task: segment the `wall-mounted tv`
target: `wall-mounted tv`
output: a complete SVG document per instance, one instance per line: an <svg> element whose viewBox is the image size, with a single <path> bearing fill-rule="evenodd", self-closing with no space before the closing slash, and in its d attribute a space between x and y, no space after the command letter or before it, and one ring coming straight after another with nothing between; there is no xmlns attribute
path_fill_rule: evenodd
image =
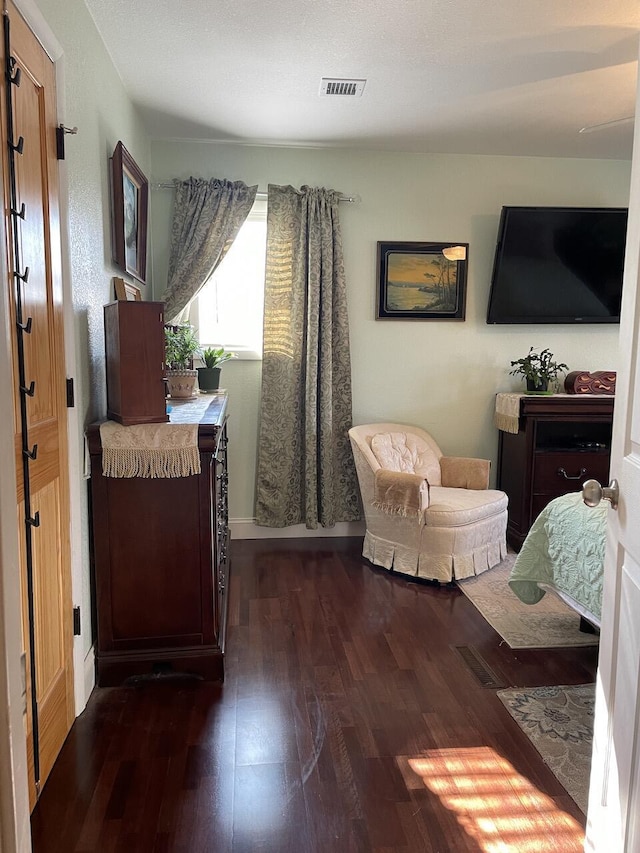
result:
<svg viewBox="0 0 640 853"><path fill-rule="evenodd" d="M487 316L488 324L549 323L619 323L620 313L627 219L627 208L518 207L505 205L502 209L495 256Z"/></svg>

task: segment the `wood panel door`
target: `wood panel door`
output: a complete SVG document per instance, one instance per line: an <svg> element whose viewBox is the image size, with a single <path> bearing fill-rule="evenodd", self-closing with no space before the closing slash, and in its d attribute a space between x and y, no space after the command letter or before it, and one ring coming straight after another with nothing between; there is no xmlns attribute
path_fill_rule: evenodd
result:
<svg viewBox="0 0 640 853"><path fill-rule="evenodd" d="M21 287L22 319L32 318L31 333L23 335L26 385L35 382L33 397L25 397L29 446L37 445L37 458L28 464L31 517L38 513L40 525L31 529L33 580L33 605L35 694L37 701L39 780L34 774L31 656L26 575L26 537L22 535L21 562L23 598L23 643L27 658L27 702L26 723L27 747L30 775L30 800L33 807L40 786L44 783L74 719L73 678L73 629L71 585L67 427L58 188L58 165L56 157L56 106L54 65L10 1L6 4L10 28L10 52L21 72L20 86L12 85L14 143L23 138L22 153L15 155L16 211L24 204L24 217L11 213L6 90L2 96L3 159L9 279L7 283L13 320L16 321L17 286ZM17 509L20 530L25 532L25 491L17 339L13 342L15 447L18 486ZM13 276L17 263L29 269L28 281L21 283Z"/></svg>

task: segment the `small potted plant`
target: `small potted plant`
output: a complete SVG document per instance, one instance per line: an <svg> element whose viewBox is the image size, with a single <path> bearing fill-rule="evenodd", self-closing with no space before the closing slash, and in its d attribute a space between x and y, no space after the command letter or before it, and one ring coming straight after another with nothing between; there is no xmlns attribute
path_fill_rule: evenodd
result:
<svg viewBox="0 0 640 853"><path fill-rule="evenodd" d="M193 366L193 358L200 353L200 345L194 329L189 325L165 325L165 361L166 369L165 376L170 396L178 398L188 398L193 396L197 373Z"/></svg>
<svg viewBox="0 0 640 853"><path fill-rule="evenodd" d="M237 357L236 353L225 350L224 347L216 348L207 347L202 351L201 356L205 364L204 367L197 368L198 378L198 384L201 391L213 391L218 390L220 380L221 366L229 360Z"/></svg>
<svg viewBox="0 0 640 853"><path fill-rule="evenodd" d="M549 388L549 383L554 382L561 371L568 370L567 364L555 362L553 354L546 348L537 353L532 346L528 354L522 358L511 361L512 370L509 375L521 375L525 378L527 393L548 394L554 393Z"/></svg>

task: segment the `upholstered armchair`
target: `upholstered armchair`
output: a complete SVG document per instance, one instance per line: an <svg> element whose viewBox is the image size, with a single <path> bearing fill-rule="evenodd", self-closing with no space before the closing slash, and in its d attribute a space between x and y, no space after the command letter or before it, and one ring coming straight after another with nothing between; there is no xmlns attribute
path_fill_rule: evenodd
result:
<svg viewBox="0 0 640 853"><path fill-rule="evenodd" d="M489 460L444 456L433 438L425 431L416 427L391 423L357 425L349 430L367 526L362 554L374 564L413 576L445 582L479 574L500 562L506 555L507 496L503 491L489 490Z"/></svg>

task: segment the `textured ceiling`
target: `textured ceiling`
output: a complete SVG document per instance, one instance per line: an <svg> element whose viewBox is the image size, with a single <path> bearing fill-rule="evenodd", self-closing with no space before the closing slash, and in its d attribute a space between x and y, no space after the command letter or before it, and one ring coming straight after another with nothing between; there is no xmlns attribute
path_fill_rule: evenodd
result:
<svg viewBox="0 0 640 853"><path fill-rule="evenodd" d="M249 143L352 147L401 151L502 154L631 159L633 125L631 121L580 134L580 128L631 116L634 112L640 21L638 0L325 0L185 0L178 4L162 0L85 0L131 98L140 108L151 136L240 141ZM321 77L367 78L362 98L318 96Z"/></svg>

